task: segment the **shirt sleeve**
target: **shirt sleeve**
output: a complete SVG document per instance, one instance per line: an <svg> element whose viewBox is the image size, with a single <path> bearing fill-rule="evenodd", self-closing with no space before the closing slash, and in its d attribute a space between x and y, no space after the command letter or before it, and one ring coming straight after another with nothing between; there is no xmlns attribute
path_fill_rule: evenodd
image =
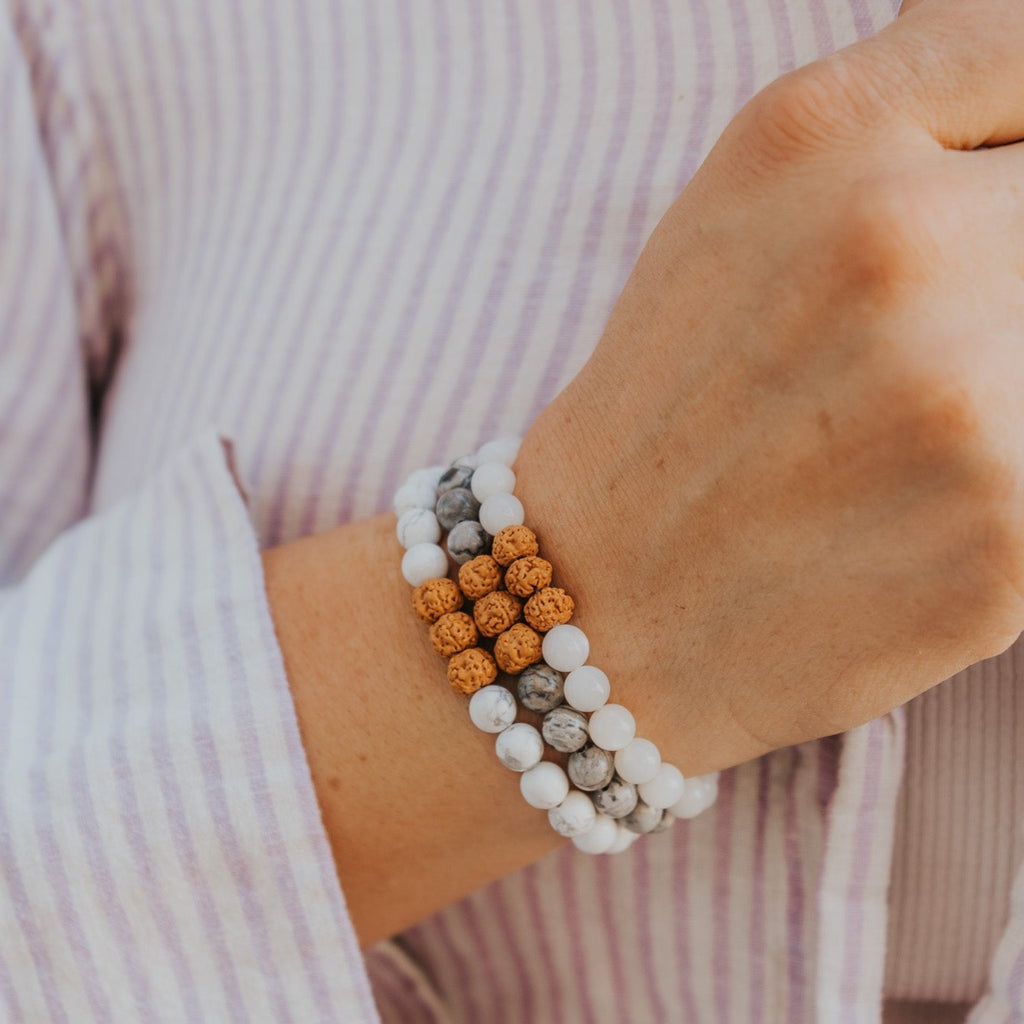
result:
<svg viewBox="0 0 1024 1024"><path fill-rule="evenodd" d="M62 108L41 50L33 53L32 26L0 4L0 582L0 1019L12 1021L274 1021L376 1022L378 1018L325 835L265 594L262 566L242 487L233 472L230 443L215 428L200 432L134 493L97 515L87 516L95 393L115 365L110 325L114 275L87 272L103 240L80 192L97 165L54 155L52 132L74 130L74 113Z"/></svg>

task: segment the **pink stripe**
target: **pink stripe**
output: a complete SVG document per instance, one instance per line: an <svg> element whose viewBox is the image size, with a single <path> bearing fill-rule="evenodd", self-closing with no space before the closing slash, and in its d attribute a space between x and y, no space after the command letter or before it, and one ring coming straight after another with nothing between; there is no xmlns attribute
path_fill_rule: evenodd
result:
<svg viewBox="0 0 1024 1024"><path fill-rule="evenodd" d="M801 811L801 797L797 789L797 783L803 769L806 755L803 748L794 746L791 750L790 774L787 781L785 799L784 841L786 854L786 896L787 964L789 1003L789 1019L796 1021L806 1020L810 1009L807 1004L808 990L806 974L807 953L803 944L806 922L805 887L808 883L800 823Z"/></svg>
<svg viewBox="0 0 1024 1024"><path fill-rule="evenodd" d="M609 857L599 857L596 867L598 882L597 891L608 896L597 901L601 920L608 943L613 952L604 968L611 972L613 995L616 1012L616 1020L627 1021L629 1012L629 979L625 970L625 958L621 956L615 938L619 933L621 924L613 907L612 895L622 888L622 880L629 877L622 864ZM622 858L629 858L628 865L632 866L632 853L622 853Z"/></svg>
<svg viewBox="0 0 1024 1024"><path fill-rule="evenodd" d="M682 820L672 827L681 831L674 845L674 875L672 895L677 911L674 916L672 934L674 955L673 959L677 966L676 976L678 1005L683 1008L683 1020L697 1022L699 1018L694 992L693 977L694 969L690 943L693 928L697 926L697 921L687 911L691 904L690 870L691 864L690 850L693 839L692 825Z"/></svg>
<svg viewBox="0 0 1024 1024"><path fill-rule="evenodd" d="M711 929L712 947L713 991L717 1021L730 1021L730 971L732 939L729 926L730 918L730 881L736 804L735 795L735 773L725 773L720 778L715 827L715 848L722 852L716 863L713 878L714 903L717 909Z"/></svg>
<svg viewBox="0 0 1024 1024"><path fill-rule="evenodd" d="M527 968L521 945L521 938L516 931L506 896L506 883L499 883L480 893L478 898L489 903L502 937L503 951L508 957L515 975L515 993L519 1000L514 1002L510 997L506 1002L503 1016L513 1024L537 1019L534 995L534 982Z"/></svg>
<svg viewBox="0 0 1024 1024"><path fill-rule="evenodd" d="M775 763L772 754L759 759L757 763L757 798L753 839L754 849L749 942L751 1024L759 1024L765 1020L766 991L765 978L765 958L770 952L767 946L765 928L765 851L771 788L772 769ZM802 1018L790 1016L789 1020L797 1021Z"/></svg>

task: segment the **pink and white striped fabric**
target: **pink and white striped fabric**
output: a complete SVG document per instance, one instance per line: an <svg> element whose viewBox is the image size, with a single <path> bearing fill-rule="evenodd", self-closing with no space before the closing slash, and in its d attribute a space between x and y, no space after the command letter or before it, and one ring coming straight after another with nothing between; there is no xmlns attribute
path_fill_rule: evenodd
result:
<svg viewBox="0 0 1024 1024"><path fill-rule="evenodd" d="M724 773L716 809L613 858L586 858L568 849L479 892L363 956L357 948L324 835L263 590L259 549L382 510L407 470L456 456L502 431L522 432L586 361L645 239L740 104L777 75L877 30L894 16L891 0L566 0L299 0L4 0L0 5L0 579L0 1019L12 1022L150 1021L528 1024L866 1024L881 1021L883 995L975 1003L970 1023L1024 1022L1024 872L1009 899L1009 879L1022 860L1019 836L1001 833L990 902L1005 915L951 992L939 959L910 974L886 965L887 900L908 714L902 710L843 736L795 747ZM1024 671L1017 648L980 669L1011 685ZM1012 768L991 817L1024 792Z"/></svg>

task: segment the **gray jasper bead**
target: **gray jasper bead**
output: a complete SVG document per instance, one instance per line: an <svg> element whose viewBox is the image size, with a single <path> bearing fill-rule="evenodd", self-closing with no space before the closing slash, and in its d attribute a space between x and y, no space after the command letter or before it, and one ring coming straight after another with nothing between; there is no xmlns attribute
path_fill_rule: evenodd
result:
<svg viewBox="0 0 1024 1024"><path fill-rule="evenodd" d="M652 807L640 800L632 812L623 819L623 823L627 829L635 833L642 834L653 832L661 822L664 813L662 809Z"/></svg>
<svg viewBox="0 0 1024 1024"><path fill-rule="evenodd" d="M651 831L654 833L658 833L668 830L676 819L668 810L665 810L657 826Z"/></svg>
<svg viewBox="0 0 1024 1024"><path fill-rule="evenodd" d="M526 668L518 677L517 687L519 699L522 705L530 711L543 714L551 711L563 703L563 674L542 661Z"/></svg>
<svg viewBox="0 0 1024 1024"><path fill-rule="evenodd" d="M456 523L447 536L447 550L455 562L460 565L481 554L489 553L490 549L491 539L479 522L473 519L466 519Z"/></svg>
<svg viewBox="0 0 1024 1024"><path fill-rule="evenodd" d="M561 706L547 713L542 724L542 734L545 741L558 752L571 753L580 749L588 740L586 716L571 708Z"/></svg>
<svg viewBox="0 0 1024 1024"><path fill-rule="evenodd" d="M480 504L468 488L455 488L442 494L436 504L435 513L440 524L446 530L451 530L457 523L467 520L476 520L479 512Z"/></svg>
<svg viewBox="0 0 1024 1024"><path fill-rule="evenodd" d="M441 476L437 486L437 492L439 496L453 489L460 488L469 488L473 472L472 468L462 466L452 465Z"/></svg>
<svg viewBox="0 0 1024 1024"><path fill-rule="evenodd" d="M587 792L603 789L613 778L615 772L613 754L595 745L590 745L570 755L568 762L568 776L578 789Z"/></svg>
<svg viewBox="0 0 1024 1024"><path fill-rule="evenodd" d="M639 800L639 796L636 786L615 776L604 788L592 793L592 799L598 811L614 819L624 818L634 810Z"/></svg>

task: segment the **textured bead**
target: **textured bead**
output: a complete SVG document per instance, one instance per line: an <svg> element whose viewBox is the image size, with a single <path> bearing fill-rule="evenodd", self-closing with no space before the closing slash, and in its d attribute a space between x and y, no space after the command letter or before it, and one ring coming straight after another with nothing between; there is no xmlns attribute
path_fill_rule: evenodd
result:
<svg viewBox="0 0 1024 1024"><path fill-rule="evenodd" d="M539 551L539 544L536 536L532 530L524 525L509 525L498 531L494 537L491 553L501 566L507 566L516 559L528 556L537 555Z"/></svg>
<svg viewBox="0 0 1024 1024"><path fill-rule="evenodd" d="M471 487L472 468L453 465L441 473L436 490L438 497L450 490Z"/></svg>
<svg viewBox="0 0 1024 1024"><path fill-rule="evenodd" d="M569 624L557 625L545 634L542 648L544 660L553 667L562 672L571 672L584 664L589 654L589 641L584 632L576 626Z"/></svg>
<svg viewBox="0 0 1024 1024"><path fill-rule="evenodd" d="M446 530L452 530L457 523L467 520L477 520L480 506L468 488L455 488L444 493L438 498L435 508L435 513L440 524Z"/></svg>
<svg viewBox="0 0 1024 1024"><path fill-rule="evenodd" d="M552 577L552 565L545 559L535 555L516 559L507 567L504 578L505 588L511 593L523 598L528 598L537 591L550 585Z"/></svg>
<svg viewBox="0 0 1024 1024"><path fill-rule="evenodd" d="M484 733L499 733L514 723L518 710L514 695L504 686L493 684L482 688L472 695L469 704L469 714L474 725Z"/></svg>
<svg viewBox="0 0 1024 1024"><path fill-rule="evenodd" d="M529 805L538 809L548 810L559 805L569 793L569 781L563 769L553 762L542 761L521 774L520 779L520 789L525 800Z"/></svg>
<svg viewBox="0 0 1024 1024"><path fill-rule="evenodd" d="M478 518L488 533L495 537L506 526L522 524L525 514L522 504L514 495L505 493L495 493L481 504Z"/></svg>
<svg viewBox="0 0 1024 1024"><path fill-rule="evenodd" d="M664 811L659 808L652 808L641 800L637 804L633 811L622 820L626 828L633 832L640 834L650 833L656 829L662 818Z"/></svg>
<svg viewBox="0 0 1024 1024"><path fill-rule="evenodd" d="M560 805L548 811L549 824L561 836L572 837L584 834L592 828L596 820L597 813L592 803L586 795L576 790L571 790Z"/></svg>
<svg viewBox="0 0 1024 1024"><path fill-rule="evenodd" d="M610 751L618 751L634 740L636 727L633 715L623 706L616 704L605 704L594 712L590 718L588 728L594 743Z"/></svg>
<svg viewBox="0 0 1024 1024"><path fill-rule="evenodd" d="M712 805L717 797L718 785L718 773L712 773L702 776L692 776L686 779L682 797L670 807L670 811L674 817L687 819L692 818L701 813Z"/></svg>
<svg viewBox="0 0 1024 1024"><path fill-rule="evenodd" d="M502 671L512 674L517 674L528 666L540 660L542 652L541 636L524 623L516 622L496 638L494 648L494 657Z"/></svg>
<svg viewBox="0 0 1024 1024"><path fill-rule="evenodd" d="M592 793L592 798L596 808L609 817L617 819L623 818L633 811L639 799L639 795L635 786L618 778L613 778L611 782L602 789Z"/></svg>
<svg viewBox="0 0 1024 1024"><path fill-rule="evenodd" d="M458 610L464 604L463 596L455 582L446 577L427 579L413 590L412 597L413 609L418 618L427 623L433 623L444 614Z"/></svg>
<svg viewBox="0 0 1024 1024"><path fill-rule="evenodd" d="M556 625L567 623L571 618L575 609L575 604L571 596L561 588L547 586L540 589L529 598L524 608L524 617L533 628L540 632L546 632Z"/></svg>
<svg viewBox="0 0 1024 1024"><path fill-rule="evenodd" d="M685 780L678 768L671 764L662 763L653 779L638 786L641 799L650 806L662 809L669 808L682 798L685 787Z"/></svg>
<svg viewBox="0 0 1024 1024"><path fill-rule="evenodd" d="M479 638L473 618L464 612L459 611L443 614L430 628L429 633L431 644L436 652L445 657L449 657L459 652L476 645Z"/></svg>
<svg viewBox="0 0 1024 1024"><path fill-rule="evenodd" d="M398 488L394 496L393 507L396 515L400 517L406 512L412 509L419 508L432 509L436 501L436 492L433 486L426 480L422 478L414 479L410 478Z"/></svg>
<svg viewBox="0 0 1024 1024"><path fill-rule="evenodd" d="M582 852L595 855L607 853L614 844L618 837L618 826L615 821L598 813L590 830L582 835L575 836L572 840L575 847Z"/></svg>
<svg viewBox="0 0 1024 1024"><path fill-rule="evenodd" d="M407 549L415 544L422 543L429 543L436 544L441 538L442 530L431 508L416 508L410 509L401 515L397 522L396 535L402 547Z"/></svg>
<svg viewBox="0 0 1024 1024"><path fill-rule="evenodd" d="M432 578L447 576L448 560L445 552L438 544L428 543L419 543L410 547L404 554L401 564L401 570L406 581L415 587Z"/></svg>
<svg viewBox="0 0 1024 1024"><path fill-rule="evenodd" d="M471 600L475 601L498 588L502 583L503 571L496 561L490 554L480 554L459 567L458 574L458 585L464 595Z"/></svg>
<svg viewBox="0 0 1024 1024"><path fill-rule="evenodd" d="M479 448L476 454L480 462L499 462L512 467L517 457L521 442L519 435L507 434L486 443Z"/></svg>
<svg viewBox="0 0 1024 1024"><path fill-rule="evenodd" d="M496 755L504 766L516 772L523 772L537 765L543 756L544 746L543 739L535 727L524 722L511 724L497 736L495 744Z"/></svg>
<svg viewBox="0 0 1024 1024"><path fill-rule="evenodd" d="M447 677L452 688L465 695L471 695L481 688L494 682L497 677L497 666L491 653L479 647L473 647L453 655L448 662Z"/></svg>
<svg viewBox="0 0 1024 1024"><path fill-rule="evenodd" d="M631 831L622 824L622 822L617 822L617 836L611 847L606 852L611 855L624 852L639 838L639 834Z"/></svg>
<svg viewBox="0 0 1024 1024"><path fill-rule="evenodd" d="M487 551L490 543L490 538L479 522L475 520L468 519L457 523L451 530L447 537L446 546L449 554L456 563L461 565Z"/></svg>
<svg viewBox="0 0 1024 1024"><path fill-rule="evenodd" d="M659 750L653 742L637 737L615 754L615 765L621 779L634 784L646 783L654 779L662 763Z"/></svg>
<svg viewBox="0 0 1024 1024"><path fill-rule="evenodd" d="M568 674L566 678L565 697L567 703L578 710L589 713L595 711L606 703L610 694L610 682L606 673L595 666L583 665Z"/></svg>
<svg viewBox="0 0 1024 1024"><path fill-rule="evenodd" d="M588 745L579 751L572 753L568 761L568 776L578 789L587 792L603 789L612 781L615 771L613 754L595 745Z"/></svg>
<svg viewBox="0 0 1024 1024"><path fill-rule="evenodd" d="M556 750L565 753L571 753L580 749L588 741L587 720L583 714L570 708L563 706L548 712L542 723L542 733L545 741Z"/></svg>
<svg viewBox="0 0 1024 1024"><path fill-rule="evenodd" d="M522 605L518 599L504 590L495 590L476 601L473 609L473 613L477 626L482 634L489 637L495 637L507 630L522 617Z"/></svg>
<svg viewBox="0 0 1024 1024"><path fill-rule="evenodd" d="M518 677L517 690L520 703L529 710L537 713L545 714L563 703L563 675L541 662L525 668Z"/></svg>
<svg viewBox="0 0 1024 1024"><path fill-rule="evenodd" d="M499 462L482 462L474 471L471 488L478 501L483 502L493 494L502 493L512 493L515 487L516 479L515 474L509 466Z"/></svg>

